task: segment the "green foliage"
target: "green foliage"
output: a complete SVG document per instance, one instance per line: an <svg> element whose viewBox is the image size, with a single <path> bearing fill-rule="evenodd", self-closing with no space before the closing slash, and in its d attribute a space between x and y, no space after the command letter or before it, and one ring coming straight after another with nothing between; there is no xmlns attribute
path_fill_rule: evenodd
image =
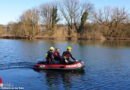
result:
<svg viewBox="0 0 130 90"><path fill-rule="evenodd" d="M88 13L89 12L85 11L82 16L81 19L81 23L78 30L77 31L79 34L84 28L84 26L88 17Z"/></svg>
<svg viewBox="0 0 130 90"><path fill-rule="evenodd" d="M52 28L55 28L56 25L59 20L57 12L57 9L58 11L57 7L53 7L52 12Z"/></svg>

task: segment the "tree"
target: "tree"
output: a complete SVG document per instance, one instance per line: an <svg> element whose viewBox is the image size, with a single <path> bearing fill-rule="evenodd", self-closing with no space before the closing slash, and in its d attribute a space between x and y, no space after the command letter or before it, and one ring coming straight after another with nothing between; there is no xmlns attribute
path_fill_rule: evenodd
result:
<svg viewBox="0 0 130 90"><path fill-rule="evenodd" d="M32 38L39 33L39 11L36 9L32 9L28 10L24 13L23 14L20 19L21 25L22 25L22 29L20 30L24 30L25 34L25 36L27 36L31 39Z"/></svg>
<svg viewBox="0 0 130 90"><path fill-rule="evenodd" d="M40 6L40 10L42 19L42 23L46 25L47 27L46 28L50 30L55 28L56 25L60 19L58 15L58 11L57 4L56 3L52 3L50 4L43 4Z"/></svg>
<svg viewBox="0 0 130 90"><path fill-rule="evenodd" d="M47 27L45 28L50 29L51 29L51 23L52 9L53 9L51 4L42 4L40 7L40 14L42 18L42 19L41 23L46 25Z"/></svg>
<svg viewBox="0 0 130 90"><path fill-rule="evenodd" d="M53 7L52 12L52 28L55 28L55 26L60 19L58 18L57 11L57 7Z"/></svg>
<svg viewBox="0 0 130 90"><path fill-rule="evenodd" d="M79 30L79 24L81 24L81 19L83 15L83 13L84 15L86 11L88 14L89 16L89 14L92 10L93 9L93 5L92 4L87 2L85 3L80 3L79 0L61 0L63 1L62 4L60 2L60 10L64 18L67 23L68 27L68 34L70 35L72 30L76 31ZM86 20L85 21L86 23Z"/></svg>
<svg viewBox="0 0 130 90"><path fill-rule="evenodd" d="M76 19L77 19L79 15L78 10L79 12L80 6L78 0L63 0L63 1L60 7L60 10L63 16L66 21L68 26L68 31L69 29L68 33L70 36L71 30L76 29L74 27L74 23L78 22L77 21Z"/></svg>
<svg viewBox="0 0 130 90"><path fill-rule="evenodd" d="M99 9L99 11L94 14L94 21L95 23L100 25L102 27L101 32L105 33L103 34L105 35L113 37L121 35L122 29L123 31L124 23L125 25L128 20L128 16L129 16L125 9L126 8L114 8L106 7L103 9ZM105 29L106 28L108 29Z"/></svg>
<svg viewBox="0 0 130 90"><path fill-rule="evenodd" d="M88 11L84 12L81 18L81 23L78 30L77 31L79 34L84 28L84 26L88 17L88 12L86 12Z"/></svg>

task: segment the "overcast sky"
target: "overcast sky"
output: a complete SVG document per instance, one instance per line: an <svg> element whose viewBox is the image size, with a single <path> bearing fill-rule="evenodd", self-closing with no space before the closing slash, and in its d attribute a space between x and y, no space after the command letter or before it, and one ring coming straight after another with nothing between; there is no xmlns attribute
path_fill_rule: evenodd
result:
<svg viewBox="0 0 130 90"><path fill-rule="evenodd" d="M0 24L8 24L9 22L13 22L18 21L19 18L25 10L30 9L34 7L37 7L42 4L45 3L53 1L56 1L54 0L0 0ZM130 11L130 0L88 0L92 3L93 3L96 9L99 8L103 8L104 6L119 7L125 7L128 11L129 13ZM87 1L85 0L79 0L82 2Z"/></svg>

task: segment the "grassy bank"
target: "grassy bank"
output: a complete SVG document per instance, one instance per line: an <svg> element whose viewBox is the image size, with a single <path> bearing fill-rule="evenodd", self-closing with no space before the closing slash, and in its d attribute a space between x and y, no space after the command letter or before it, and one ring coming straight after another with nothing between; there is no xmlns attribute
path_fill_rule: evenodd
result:
<svg viewBox="0 0 130 90"><path fill-rule="evenodd" d="M113 37L105 36L107 37L104 36L100 33L95 32L87 33L89 32L82 34L80 34L74 33L70 35L67 34L67 32L60 30L61 31L49 32L47 34L47 32L40 35L37 35L33 37L27 36L14 35L12 34L13 35L9 34L3 35L1 33L0 38L3 39L28 39L29 40L36 39L51 40L71 40L69 41L78 40L130 40L130 38L126 37Z"/></svg>

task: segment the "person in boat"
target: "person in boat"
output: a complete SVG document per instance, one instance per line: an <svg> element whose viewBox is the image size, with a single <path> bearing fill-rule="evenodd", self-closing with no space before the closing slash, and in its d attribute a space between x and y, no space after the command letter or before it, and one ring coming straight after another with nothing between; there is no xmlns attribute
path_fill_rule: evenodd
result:
<svg viewBox="0 0 130 90"><path fill-rule="evenodd" d="M46 54L46 60L47 64L53 64L54 62L54 47L50 47L50 49Z"/></svg>
<svg viewBox="0 0 130 90"><path fill-rule="evenodd" d="M67 51L64 51L62 55L63 61L63 63L68 64L73 62L76 61L76 59L72 56L71 51L72 48L71 47L67 47ZM70 61L70 59L71 57L74 61Z"/></svg>
<svg viewBox="0 0 130 90"><path fill-rule="evenodd" d="M61 62L61 57L59 52L59 48L56 48L56 49L54 53L54 57L56 65L57 64Z"/></svg>

